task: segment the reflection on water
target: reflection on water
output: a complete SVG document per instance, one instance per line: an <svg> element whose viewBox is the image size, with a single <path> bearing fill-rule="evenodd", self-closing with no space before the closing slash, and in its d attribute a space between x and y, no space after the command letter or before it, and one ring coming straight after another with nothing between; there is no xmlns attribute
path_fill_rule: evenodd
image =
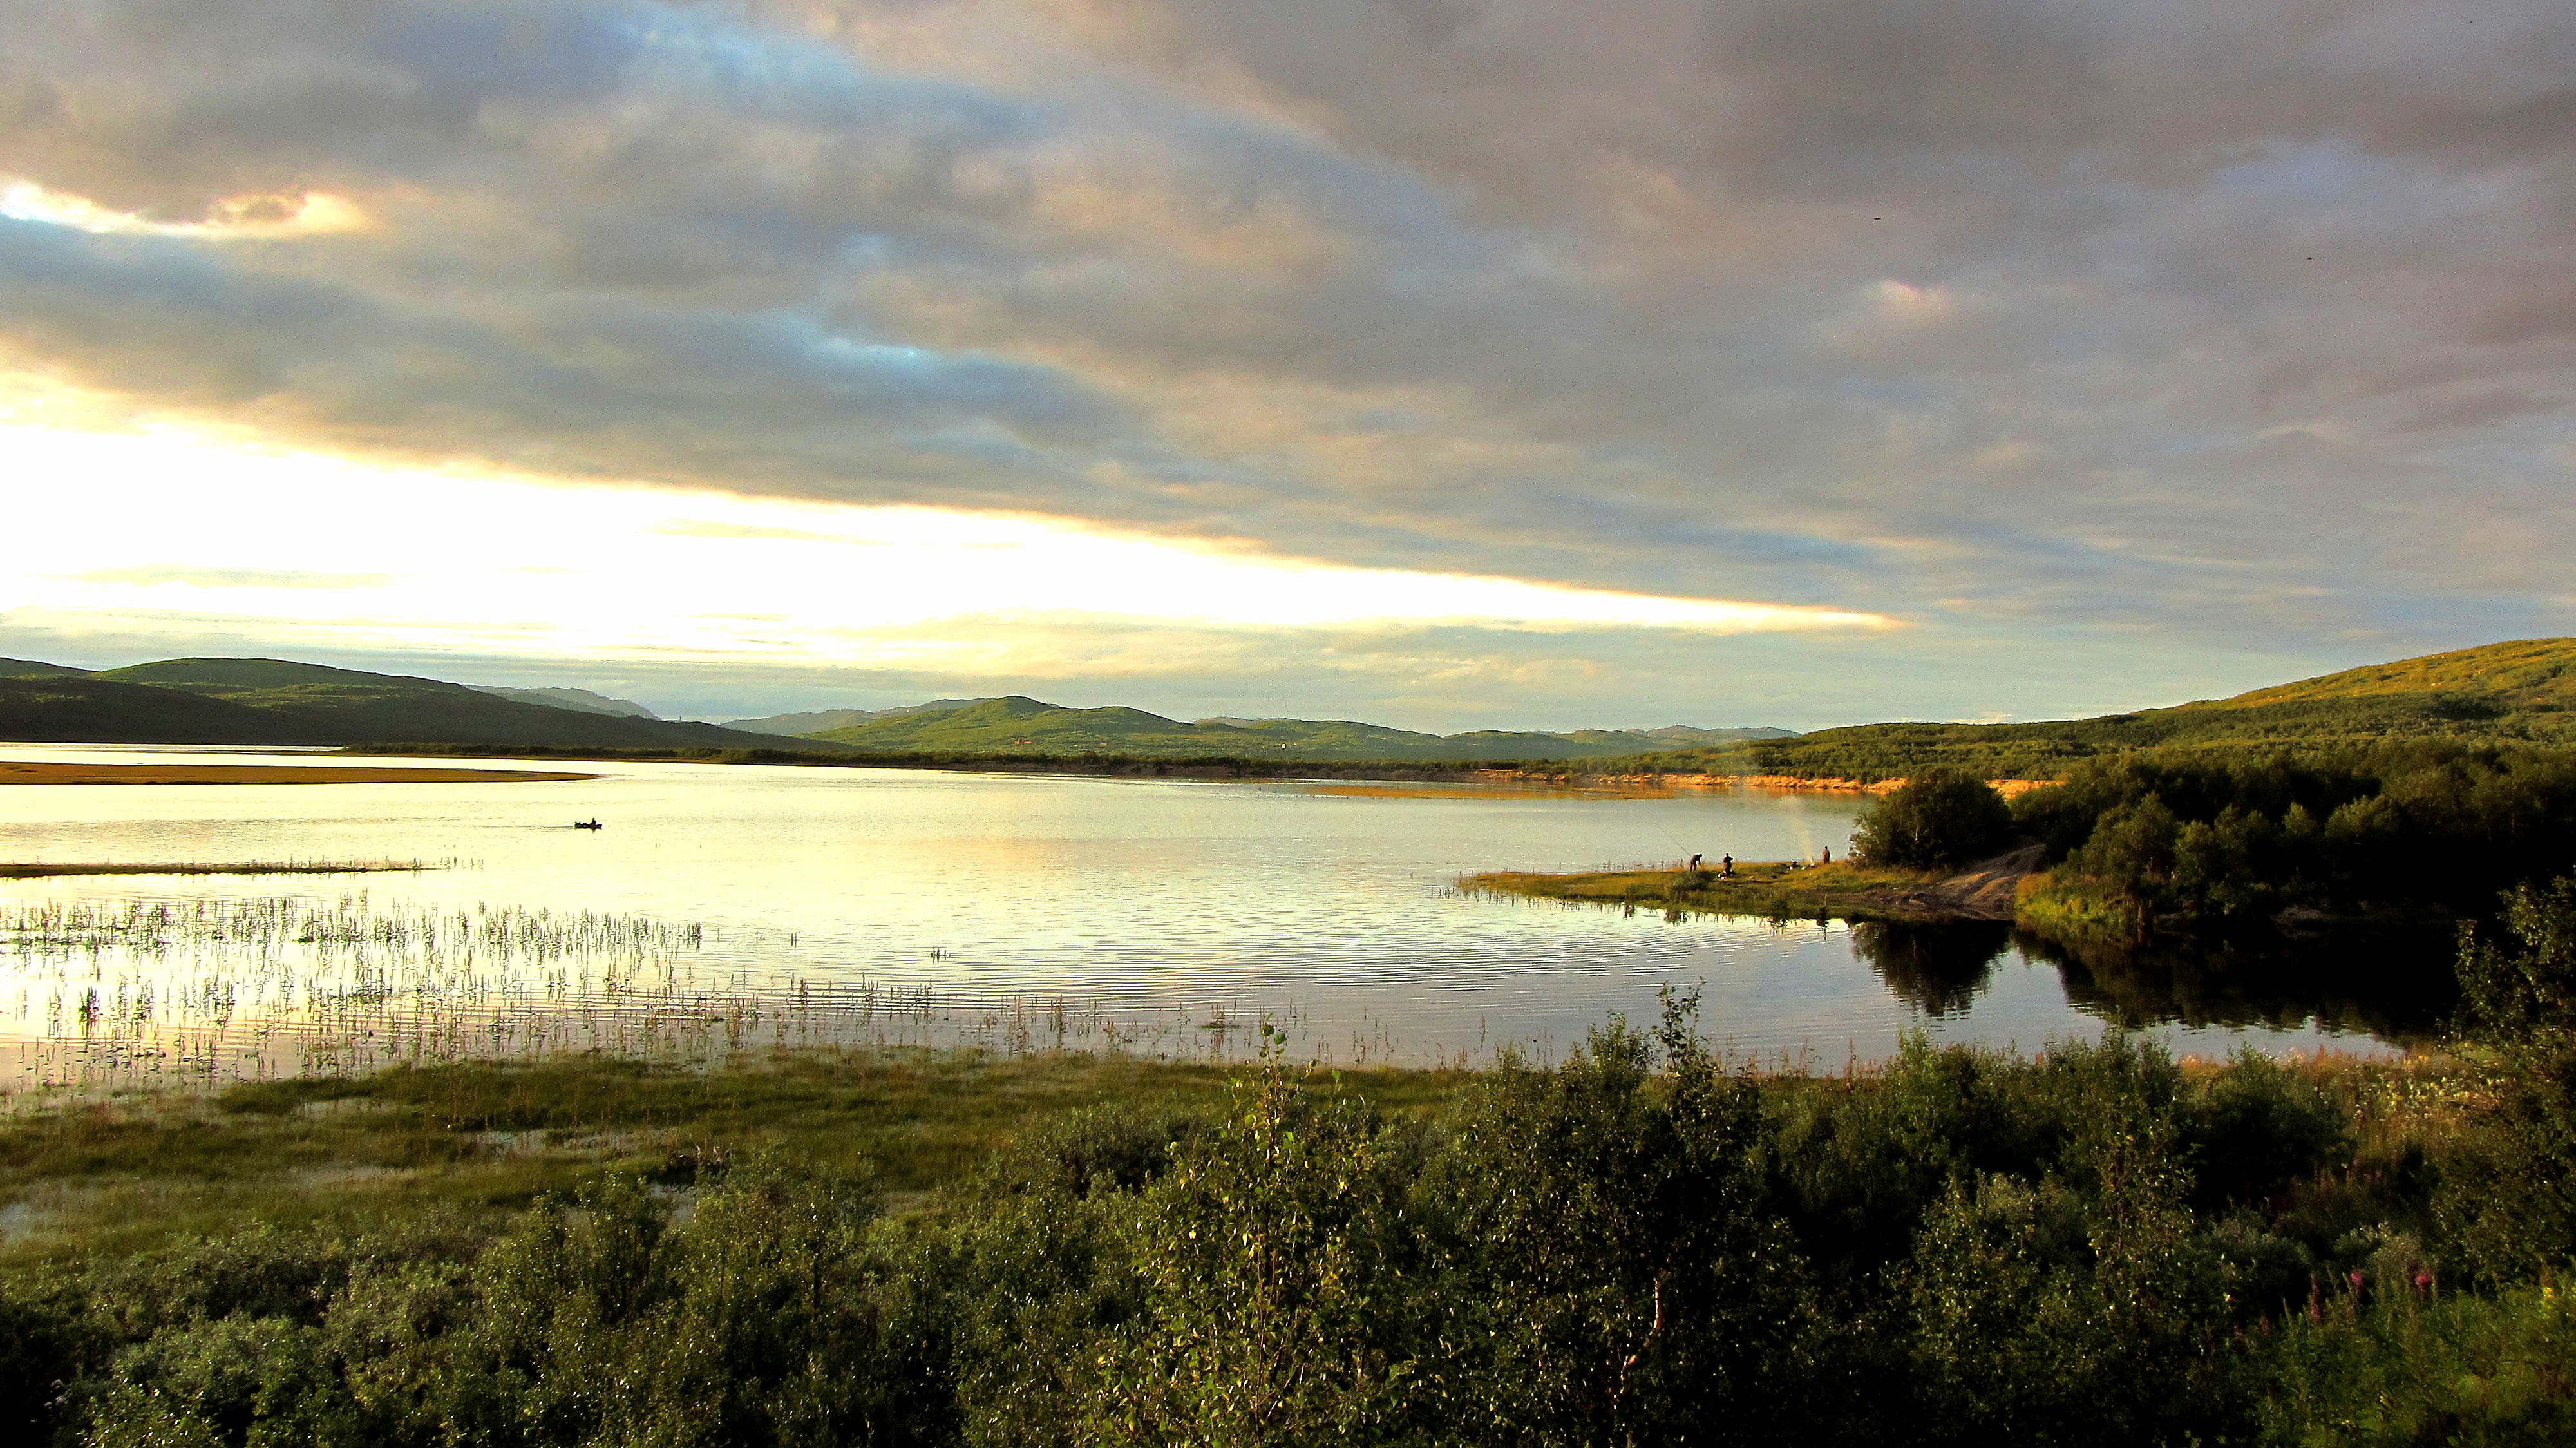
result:
<svg viewBox="0 0 2576 1448"><path fill-rule="evenodd" d="M1853 947L1896 995L1927 1016L1939 1018L1963 1014L1991 981L1995 966L2013 946L2011 926L2001 922L1965 921L1931 924L1860 922L1852 926Z"/></svg>
<svg viewBox="0 0 2576 1448"><path fill-rule="evenodd" d="M2060 968L2070 1002L2105 1020L2136 1028L2177 1021L2188 1025L2283 1030L2314 1022L2330 1030L2388 1040L2422 1040L2436 1034L2458 1005L2453 939L2444 928L2383 929L2322 939L2288 940L2267 937L2197 942L2161 942L2151 949L2109 944L2068 944L2017 931L2014 938L2021 949Z"/></svg>
<svg viewBox="0 0 2576 1448"><path fill-rule="evenodd" d="M2346 987L2230 997L2209 972L2168 980L1967 930L1948 935L1463 898L1450 883L1472 871L1589 869L1730 853L1745 859L1806 857L1847 842L1856 801L1844 796L1745 793L1616 795L1404 786L1356 795L1307 785L819 768L609 764L597 779L549 783L13 787L0 790L0 860L153 862L299 858L457 859L460 868L372 882L367 911L387 921L493 916L638 920L699 933L643 974L574 971L551 996L478 957L480 1011L438 1012L455 960L414 951L378 980L381 1001L412 1013L368 1026L377 1049L403 1031L545 1031L535 1016L580 1007L595 1023L757 1020L765 1035L902 1028L1003 1045L1049 1038L1048 1021L1159 1051L1229 1051L1264 1012L1291 1025L1301 1049L1339 1061L1415 1061L1515 1043L1551 1055L1612 1013L1651 1019L1659 986L1704 983L1703 1023L1740 1050L1882 1057L1905 1031L2024 1049L2116 1020L2152 1023L2180 1049L2308 1048L2405 1019ZM216 1031L237 1050L265 1030L264 1069L294 1069L272 1043L359 990L313 943L285 937L253 950L241 939L43 959L0 949L0 1037L64 1043L124 1020L123 1051L149 1052L173 1030ZM330 915L349 882L314 878L96 876L0 881L0 918L12 909L214 909L229 901ZM24 746L7 757L115 760L134 751ZM291 996L249 989L252 979L300 983Z"/></svg>

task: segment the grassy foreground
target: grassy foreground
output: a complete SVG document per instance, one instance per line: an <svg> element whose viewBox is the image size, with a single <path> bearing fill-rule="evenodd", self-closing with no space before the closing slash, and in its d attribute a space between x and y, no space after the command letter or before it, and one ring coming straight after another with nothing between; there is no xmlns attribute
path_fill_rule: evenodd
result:
<svg viewBox="0 0 2576 1448"><path fill-rule="evenodd" d="M0 1406L24 1441L99 1444L827 1444L2546 1443L2576 1430L2576 1321L2542 1258L2477 1237L2499 1149L2479 1124L2488 1078L2476 1061L2181 1062L2119 1037L2023 1059L1915 1042L1886 1067L1832 1077L1744 1075L1706 1054L1678 1001L1652 1034L1612 1023L1560 1068L1326 1074L1263 1064L1233 1072L1100 1057L808 1054L693 1072L590 1059L245 1085L214 1098L19 1105L0 1133L12 1245L0 1264Z"/></svg>
<svg viewBox="0 0 2576 1448"><path fill-rule="evenodd" d="M452 1212L493 1225L546 1193L566 1193L619 1175L686 1184L701 1166L748 1152L781 1151L820 1170L865 1169L879 1188L904 1202L959 1178L1034 1120L1105 1101L1170 1110L1212 1111L1226 1099L1227 1073L1216 1066L1083 1054L1009 1056L921 1050L804 1052L744 1060L711 1072L585 1054L530 1064L464 1062L346 1077L322 1076L242 1083L213 1096L138 1091L106 1099L19 1097L0 1126L0 1210L21 1209L0 1250L0 1266L119 1253L177 1231L217 1231L247 1218L275 1222L387 1219ZM1395 1114L1436 1106L1459 1087L1458 1073L1346 1070L1332 1084Z"/></svg>

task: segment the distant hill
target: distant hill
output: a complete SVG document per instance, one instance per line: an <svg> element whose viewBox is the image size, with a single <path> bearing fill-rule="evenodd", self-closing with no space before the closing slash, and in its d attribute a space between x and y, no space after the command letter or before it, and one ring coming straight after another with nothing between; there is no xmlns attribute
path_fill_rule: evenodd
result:
<svg viewBox="0 0 2576 1448"><path fill-rule="evenodd" d="M1629 755L1679 742L1702 744L1795 738L1786 731L1765 728L1474 732L1443 737L1353 721L1211 719L1187 723L1129 708L1071 709L1029 698L947 699L880 710L830 710L713 724L660 720L642 705L579 689L476 686L276 659L187 658L92 672L38 661L0 660L0 738L34 741L241 744L386 744L619 749L787 749L829 753L1106 754L1169 758L1220 756L1315 762L1458 762L1501 759L1552 760Z"/></svg>
<svg viewBox="0 0 2576 1448"><path fill-rule="evenodd" d="M589 690L567 687L516 688L502 686L468 685L480 692L521 702L573 710L578 712L650 719L658 718L654 711L634 701L605 696Z"/></svg>
<svg viewBox="0 0 2576 1448"><path fill-rule="evenodd" d="M762 718L727 721L723 727L776 734L809 735L858 726L879 720L933 712L940 712L995 701L989 698L941 700L874 711L845 709L775 715Z"/></svg>
<svg viewBox="0 0 2576 1448"><path fill-rule="evenodd" d="M1647 754L1629 762L1651 769L1867 779L1901 777L1928 766L1953 765L1992 777L2053 778L2081 759L2136 750L2359 745L2418 738L2576 746L2576 638L2508 642L2358 668L2220 699L2080 720L2009 724L1884 723L1822 730L1783 741L1756 741Z"/></svg>
<svg viewBox="0 0 2576 1448"><path fill-rule="evenodd" d="M282 660L191 658L91 672L10 668L0 676L0 738L25 741L194 743L255 745L412 743L512 747L664 749L786 749L833 752L828 744L724 729L717 726L598 713L505 698L459 684L418 677L378 674Z"/></svg>
<svg viewBox="0 0 2576 1448"><path fill-rule="evenodd" d="M1794 731L1768 727L1730 728L1703 728L1677 725L1648 730L1582 730L1527 734L1531 738L1551 738L1623 748L1650 748L1658 744L1716 743L1758 739L1782 739L1798 737ZM1256 730L1265 726L1295 726L1312 724L1316 721L1270 718L1260 719L1225 716L1214 716L1194 722L1200 725L1223 725ZM1468 738L1463 736L1412 736L1439 738Z"/></svg>
<svg viewBox="0 0 2576 1448"><path fill-rule="evenodd" d="M73 667L36 661L0 658L0 678L36 678L85 676L89 671Z"/></svg>
<svg viewBox="0 0 2576 1448"><path fill-rule="evenodd" d="M2017 724L1879 723L1800 734L1765 728L1473 732L1444 736L1358 722L1217 717L1186 723L1132 708L1071 709L1023 696L769 717L760 731L603 711L624 702L578 690L510 691L548 697L544 703L447 682L271 659L179 659L92 672L37 661L0 660L0 738L29 741L242 744L414 744L616 750L775 749L856 754L1226 757L1296 763L1579 761L1594 769L1880 779L1946 763L1994 777L2053 778L2083 759L2143 749L2307 748L2421 738L2576 746L2576 638L2509 642L2354 669L2219 699L2088 719ZM831 726L786 737L782 727L816 719Z"/></svg>
<svg viewBox="0 0 2576 1448"><path fill-rule="evenodd" d="M2178 706L2184 710L2235 709L2341 701L2368 709L2392 709L2459 721L2501 719L2510 715L2553 715L2576 710L2576 639L2560 638L2508 642L2364 667L2249 692L2227 699Z"/></svg>
<svg viewBox="0 0 2576 1448"><path fill-rule="evenodd" d="M941 701L940 706L884 711L857 723L813 731L806 736L872 752L1110 754L1150 757L1222 756L1320 761L1441 761L1571 759L1628 754L1686 738L1792 737L1777 729L1708 731L1673 725L1673 731L1579 731L1567 734L1486 730L1444 737L1352 721L1210 718L1188 724L1132 708L1071 709L1020 695L985 701ZM777 716L772 725L800 716Z"/></svg>

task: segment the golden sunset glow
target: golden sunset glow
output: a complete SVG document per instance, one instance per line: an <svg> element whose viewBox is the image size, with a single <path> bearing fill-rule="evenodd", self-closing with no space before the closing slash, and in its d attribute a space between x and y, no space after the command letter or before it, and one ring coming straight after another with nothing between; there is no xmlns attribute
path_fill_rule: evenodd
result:
<svg viewBox="0 0 2576 1448"><path fill-rule="evenodd" d="M548 484L522 478L434 473L229 446L172 432L115 434L22 427L0 432L0 453L26 472L80 481L24 499L18 518L53 541L40 564L19 561L12 613L60 628L263 628L283 641L346 647L455 645L481 653L724 658L741 656L1043 673L1067 624L1197 630L1318 628L1400 622L1525 631L1612 627L1731 634L1760 631L1886 629L1893 620L1860 612L1562 587L1501 578L1336 566L1029 517L918 507L848 507L634 486Z"/></svg>

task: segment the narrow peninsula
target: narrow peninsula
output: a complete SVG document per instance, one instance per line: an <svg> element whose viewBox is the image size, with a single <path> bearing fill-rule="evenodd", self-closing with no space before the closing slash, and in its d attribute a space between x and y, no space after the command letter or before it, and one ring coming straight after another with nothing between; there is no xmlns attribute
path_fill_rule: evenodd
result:
<svg viewBox="0 0 2576 1448"><path fill-rule="evenodd" d="M1778 919L1832 919L1927 923L1970 920L2011 921L2021 881L2038 871L2042 851L2030 845L1954 873L1869 866L1843 861L1818 866L1795 862L1737 862L1731 875L1708 869L1664 868L1584 873L1491 872L1463 877L1459 885L1466 892Z"/></svg>

